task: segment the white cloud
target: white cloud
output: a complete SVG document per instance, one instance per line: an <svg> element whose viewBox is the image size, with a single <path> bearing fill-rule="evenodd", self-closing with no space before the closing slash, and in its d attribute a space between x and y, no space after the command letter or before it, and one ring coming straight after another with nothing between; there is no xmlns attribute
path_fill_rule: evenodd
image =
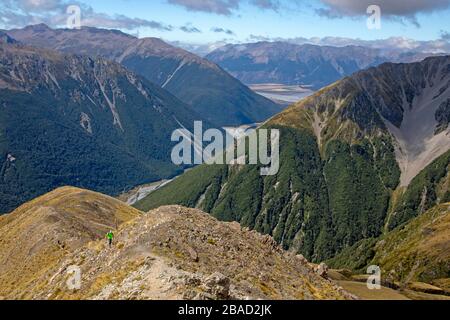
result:
<svg viewBox="0 0 450 320"><path fill-rule="evenodd" d="M325 7L316 10L318 14L332 18L352 17L363 16L367 14L367 8L371 5L376 5L380 6L383 16L396 20L406 20L418 26L417 14L424 13L429 13L449 8L450 6L450 0L319 0Z"/></svg>
<svg viewBox="0 0 450 320"><path fill-rule="evenodd" d="M111 15L95 12L92 7L76 1L52 0L2 0L2 4L0 4L0 23L7 29L18 27L23 27L31 24L44 23L52 27L64 27L68 16L66 10L69 5L77 5L81 8L82 26L113 28L128 30L133 30L142 27L146 27L154 29L170 31L174 28L170 25L159 22L150 20L135 18L131 18L121 14L115 15Z"/></svg>
<svg viewBox="0 0 450 320"><path fill-rule="evenodd" d="M234 36L235 34L232 30L219 27L215 27L211 28L211 31L215 33L224 33L230 36Z"/></svg>
<svg viewBox="0 0 450 320"><path fill-rule="evenodd" d="M190 43L179 41L166 41L175 46L182 48L199 56L203 57L207 55L209 53L228 44L229 43L229 39L223 39L223 40L215 42L203 44L201 43Z"/></svg>
<svg viewBox="0 0 450 320"><path fill-rule="evenodd" d="M270 10L278 10L280 4L278 0L212 0L167 0L168 3L176 5L181 6L190 11L204 12L211 13L228 16L232 14L235 11L239 9L241 3L246 2L261 9Z"/></svg>
<svg viewBox="0 0 450 320"><path fill-rule="evenodd" d="M386 39L372 40L366 40L341 37L325 37L321 38L317 37L307 38L302 37L292 38L273 38L255 35L251 35L247 40L250 42L269 41L280 41L298 44L311 44L325 46L335 46L339 47L352 45L373 48L388 52L389 51L414 51L433 54L440 53L450 53L450 35L442 30L440 38L435 40L421 41L411 39L404 37L391 37Z"/></svg>

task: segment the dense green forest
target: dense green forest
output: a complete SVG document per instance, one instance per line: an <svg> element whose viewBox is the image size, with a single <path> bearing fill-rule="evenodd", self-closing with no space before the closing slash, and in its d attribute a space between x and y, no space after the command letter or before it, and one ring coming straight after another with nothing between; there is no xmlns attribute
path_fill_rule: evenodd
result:
<svg viewBox="0 0 450 320"><path fill-rule="evenodd" d="M180 127L175 118L191 129L195 120L200 118L189 106L145 79L136 77L117 64L83 57L61 57L55 60L50 56L35 59L32 55L23 57L20 51L13 59L22 60L28 76L37 79L44 76L38 72L39 64L43 64L55 74L58 87L44 82L27 91L2 89L0 95L0 213L7 213L23 203L60 186L71 185L114 195L142 184L174 176L182 172L183 168L172 164L170 158L172 146L170 142L172 131ZM70 63L75 63L82 76L82 80L71 77L66 69L73 68ZM114 116L110 104L102 94L102 90L115 107L119 120ZM104 73L108 74L102 89L98 80ZM0 74L8 71L0 68Z"/></svg>
<svg viewBox="0 0 450 320"><path fill-rule="evenodd" d="M406 189L399 186L402 173L396 158L396 152L403 152L408 166L415 155L409 154L396 134L413 134L403 125L419 127L410 117L430 117L427 121L436 121L436 132L441 132L436 138L445 149L449 139L442 132L447 128L449 103L442 95L448 87L445 80L448 75L448 57L433 57L417 63L405 64L388 64L362 71L341 80L298 102L272 118L265 126L281 129L280 169L277 176L262 177L257 166L234 166L218 169L202 166L194 170L189 176L185 175L138 203L139 208L147 210L161 204L177 203L196 206L223 220L236 220L243 225L272 236L285 248L300 252L313 261L327 260L340 253L365 251L381 236L391 230L399 228L437 204L449 201L448 180L450 150L421 171ZM347 258L348 264L355 268L361 267L373 252L369 249L365 254ZM419 98L434 93L433 107L436 113L422 113L423 107ZM428 139L421 130L407 148L423 150ZM207 183L199 180L209 174ZM405 111L405 101L410 107Z"/></svg>
<svg viewBox="0 0 450 320"><path fill-rule="evenodd" d="M332 257L344 248L352 245L365 238L380 236L383 230L391 192L398 185L400 173L389 138L379 137L353 145L340 141L332 141L327 145L323 160L319 151L316 138L309 130L291 128L280 126L272 126L281 130L280 153L280 170L276 176L261 176L258 165L236 166L224 166L206 165L195 168L168 185L150 195L137 204L138 209L148 210L166 204L176 203L187 206L200 208L225 221L238 221L242 224L263 233L272 235L286 249L291 248L299 251L309 258L318 261Z"/></svg>

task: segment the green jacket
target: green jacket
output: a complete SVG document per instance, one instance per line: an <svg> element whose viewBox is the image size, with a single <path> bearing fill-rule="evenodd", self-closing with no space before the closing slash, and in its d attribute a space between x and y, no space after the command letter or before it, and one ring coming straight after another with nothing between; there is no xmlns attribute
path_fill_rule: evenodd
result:
<svg viewBox="0 0 450 320"><path fill-rule="evenodd" d="M114 234L112 232L108 232L106 236L106 237L108 240L112 240L114 238Z"/></svg>

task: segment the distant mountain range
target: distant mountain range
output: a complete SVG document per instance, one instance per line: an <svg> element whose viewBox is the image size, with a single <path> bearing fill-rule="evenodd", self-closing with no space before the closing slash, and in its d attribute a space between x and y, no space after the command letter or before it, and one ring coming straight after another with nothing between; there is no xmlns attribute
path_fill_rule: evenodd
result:
<svg viewBox="0 0 450 320"><path fill-rule="evenodd" d="M9 212L23 202L62 185L80 186L113 194L137 185L173 176L183 170L170 162L171 134L182 125L192 130L194 121L203 118L189 106L148 80L129 71L119 64L100 57L93 58L81 55L63 54L54 51L22 45L4 34L0 35L0 213Z"/></svg>
<svg viewBox="0 0 450 320"><path fill-rule="evenodd" d="M137 207L145 210L169 203L174 203L199 208L222 220L239 222L243 225L272 236L287 249L295 250L316 261L330 258L361 240L380 237L384 233L402 226L432 207L450 201L449 181L450 153L450 56L428 58L422 62L406 64L388 63L362 71L335 83L285 110L271 119L264 127L280 129L280 169L277 176L260 176L260 166L216 165L198 167L183 175L138 203Z"/></svg>
<svg viewBox="0 0 450 320"><path fill-rule="evenodd" d="M299 45L286 42L257 42L259 43L239 44L235 45L230 44L215 50L206 56L207 59L219 65L243 82L247 84L276 83L290 85L301 85L310 86L314 89L319 89L360 70L386 62L415 62L423 59L430 54L412 52L406 53L394 52L386 53L381 50L357 46L334 47L330 46L320 46L308 44Z"/></svg>
<svg viewBox="0 0 450 320"><path fill-rule="evenodd" d="M188 52L170 45L157 38L147 38L139 39L119 31L84 27L79 30L60 29L54 30L42 24L6 31L11 37L21 42L38 47L43 47L66 53L81 54L94 57L100 56L120 63L132 71L144 77L167 90L189 105L206 119L218 126L249 124L263 121L281 110L280 106L252 91L215 64Z"/></svg>

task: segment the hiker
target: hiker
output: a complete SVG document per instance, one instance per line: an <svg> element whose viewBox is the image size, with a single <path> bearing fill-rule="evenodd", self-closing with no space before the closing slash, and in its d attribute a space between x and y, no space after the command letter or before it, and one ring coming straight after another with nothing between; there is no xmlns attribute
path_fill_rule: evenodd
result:
<svg viewBox="0 0 450 320"><path fill-rule="evenodd" d="M112 244L114 238L114 234L111 230L107 233L106 237L108 241L109 245L110 248L112 245Z"/></svg>

